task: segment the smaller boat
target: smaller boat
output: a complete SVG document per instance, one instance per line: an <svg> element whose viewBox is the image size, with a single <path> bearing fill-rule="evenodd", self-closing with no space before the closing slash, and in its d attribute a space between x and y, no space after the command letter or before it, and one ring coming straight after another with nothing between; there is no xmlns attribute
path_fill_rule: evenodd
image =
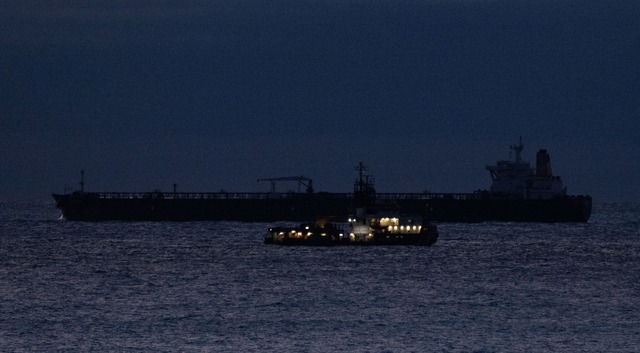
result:
<svg viewBox="0 0 640 353"><path fill-rule="evenodd" d="M429 246L435 243L438 237L437 225L422 221L421 217L390 214L368 213L363 209L359 209L356 216L348 219L348 227L346 231L341 228L323 220L312 223L303 223L296 227L277 227L269 228L264 241L267 244L290 245L322 246L345 245L412 245Z"/></svg>
<svg viewBox="0 0 640 353"><path fill-rule="evenodd" d="M415 215L405 215L394 213L367 212L365 209L358 209L356 217L349 218L349 228L347 242L354 245L416 245L429 246L435 243L438 237L438 233L437 226L423 220L422 217Z"/></svg>
<svg viewBox="0 0 640 353"><path fill-rule="evenodd" d="M323 220L319 220L314 223L303 223L296 227L277 227L269 228L264 241L267 244L292 245L323 246L328 246L341 244L344 238L344 232L333 224Z"/></svg>

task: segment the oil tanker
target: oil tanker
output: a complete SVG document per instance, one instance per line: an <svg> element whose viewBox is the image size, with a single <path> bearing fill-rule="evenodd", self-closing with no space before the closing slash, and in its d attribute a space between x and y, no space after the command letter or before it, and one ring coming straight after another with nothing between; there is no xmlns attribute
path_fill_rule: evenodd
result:
<svg viewBox="0 0 640 353"><path fill-rule="evenodd" d="M545 149L538 150L535 169L521 158L522 141L509 147L515 154L515 160L503 160L486 167L491 176L492 182L490 189L467 193L379 193L375 190L373 177L366 175L362 162L358 167L359 173L351 193L314 192L311 179L302 176L264 179L273 182L284 180L296 180L307 189L301 192L259 192L201 192L193 193L177 192L174 184L174 192L88 192L84 190L84 177L80 183L80 190L69 193L52 195L64 219L72 221L216 221L220 220L254 222L292 221L306 222L322 218L337 221L345 221L358 208L372 206L393 207L403 213L418 214L432 222L477 222L494 221L517 222L587 222L591 216L592 198L586 195L568 195L560 177L552 174L549 154Z"/></svg>

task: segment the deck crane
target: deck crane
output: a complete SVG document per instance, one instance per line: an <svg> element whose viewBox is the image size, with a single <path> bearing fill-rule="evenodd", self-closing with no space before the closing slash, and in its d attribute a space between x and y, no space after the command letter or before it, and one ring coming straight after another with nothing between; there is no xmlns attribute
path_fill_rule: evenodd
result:
<svg viewBox="0 0 640 353"><path fill-rule="evenodd" d="M306 186L306 193L312 193L313 191L312 183L312 179L302 176L292 176L288 177L284 177L270 178L258 179L257 182L267 181L271 182L271 192L276 192L276 182L281 181L298 181L298 192L300 192L301 186Z"/></svg>

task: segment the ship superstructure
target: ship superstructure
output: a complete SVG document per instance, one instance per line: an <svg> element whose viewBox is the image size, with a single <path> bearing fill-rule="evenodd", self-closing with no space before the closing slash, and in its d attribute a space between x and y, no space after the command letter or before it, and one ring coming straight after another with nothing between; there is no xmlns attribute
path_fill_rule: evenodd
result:
<svg viewBox="0 0 640 353"><path fill-rule="evenodd" d="M518 144L511 145L510 148L515 154L515 160L505 160L499 161L494 165L487 166L486 169L490 172L492 183L490 190L491 194L497 197L501 197L517 199L547 199L566 196L566 187L564 187L561 178L552 174L550 159L549 153L544 149L540 149L537 153L536 169L532 168L529 162L522 161L521 153L524 147L521 140Z"/></svg>

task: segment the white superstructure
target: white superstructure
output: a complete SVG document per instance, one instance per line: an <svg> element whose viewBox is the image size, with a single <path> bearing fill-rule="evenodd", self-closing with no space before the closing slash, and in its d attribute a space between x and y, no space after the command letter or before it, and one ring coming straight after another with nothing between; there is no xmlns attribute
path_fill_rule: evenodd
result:
<svg viewBox="0 0 640 353"><path fill-rule="evenodd" d="M521 199L547 199L566 195L566 189L563 185L561 178L552 174L549 154L546 150L542 149L538 151L537 156L536 169L534 170L529 163L522 160L521 153L524 147L521 141L517 144L510 145L510 149L515 152L515 160L498 161L496 165L487 166L486 169L490 172L492 180L491 193L502 197Z"/></svg>

